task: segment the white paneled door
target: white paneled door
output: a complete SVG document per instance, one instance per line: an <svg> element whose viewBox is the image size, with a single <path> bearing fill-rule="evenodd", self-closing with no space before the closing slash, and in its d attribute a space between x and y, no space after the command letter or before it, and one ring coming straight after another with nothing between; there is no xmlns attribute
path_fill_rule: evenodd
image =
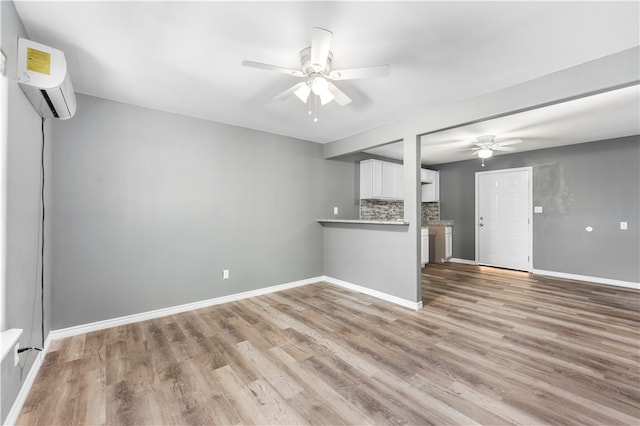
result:
<svg viewBox="0 0 640 426"><path fill-rule="evenodd" d="M532 267L532 228L531 224L532 182L532 168L520 168L476 173L476 258L479 264L522 270L531 271Z"/></svg>

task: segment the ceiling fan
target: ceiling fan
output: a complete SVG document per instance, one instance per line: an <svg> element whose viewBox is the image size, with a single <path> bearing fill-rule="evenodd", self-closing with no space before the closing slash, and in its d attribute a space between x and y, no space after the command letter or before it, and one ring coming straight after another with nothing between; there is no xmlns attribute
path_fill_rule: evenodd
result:
<svg viewBox="0 0 640 426"><path fill-rule="evenodd" d="M343 106L349 104L352 100L331 82L336 81L389 76L390 65L371 66L339 70L332 70L333 53L330 51L333 32L322 28L314 27L311 31L311 46L303 49L299 53L301 65L299 69L291 69L273 65L245 60L240 63L244 66L275 71L305 79L275 97L276 100L286 99L294 93L302 102L307 103L311 94L318 97L322 106L334 100L338 105Z"/></svg>
<svg viewBox="0 0 640 426"><path fill-rule="evenodd" d="M509 146L523 142L522 139L513 139L500 142L495 142L495 135L484 135L486 136L481 136L472 142L475 146L470 150L474 151L472 155L476 155L482 159L482 166L484 166L484 159L489 158L493 155L493 151L513 151L517 148Z"/></svg>

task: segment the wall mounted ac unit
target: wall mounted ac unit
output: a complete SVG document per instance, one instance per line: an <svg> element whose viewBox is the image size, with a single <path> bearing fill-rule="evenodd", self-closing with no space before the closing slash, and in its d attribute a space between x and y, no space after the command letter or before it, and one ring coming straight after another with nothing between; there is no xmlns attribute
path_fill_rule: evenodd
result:
<svg viewBox="0 0 640 426"><path fill-rule="evenodd" d="M70 119L76 112L76 98L67 68L65 57L62 51L26 39L18 38L18 65L17 73L19 85L39 115L46 118Z"/></svg>

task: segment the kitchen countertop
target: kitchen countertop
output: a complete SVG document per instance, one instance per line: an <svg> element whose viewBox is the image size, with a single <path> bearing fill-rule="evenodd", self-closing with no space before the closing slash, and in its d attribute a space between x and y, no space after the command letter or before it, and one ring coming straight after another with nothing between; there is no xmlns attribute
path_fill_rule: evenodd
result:
<svg viewBox="0 0 640 426"><path fill-rule="evenodd" d="M421 224L424 226L453 226L453 220L438 220L436 221L426 221L428 222Z"/></svg>
<svg viewBox="0 0 640 426"><path fill-rule="evenodd" d="M378 220L363 220L355 219L351 220L347 219L317 219L317 222L322 223L320 224L327 223L334 223L357 224L364 224L385 225L409 225L409 222L400 221Z"/></svg>

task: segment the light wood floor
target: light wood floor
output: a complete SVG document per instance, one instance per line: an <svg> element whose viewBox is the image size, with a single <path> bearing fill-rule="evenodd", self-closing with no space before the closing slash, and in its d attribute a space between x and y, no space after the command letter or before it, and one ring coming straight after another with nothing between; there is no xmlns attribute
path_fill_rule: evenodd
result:
<svg viewBox="0 0 640 426"><path fill-rule="evenodd" d="M424 309L417 313L373 298L321 283L186 313L86 334L53 342L18 420L19 425L94 424L432 424L515 424L638 425L640 416L640 292L617 288L531 276L526 273L459 265L432 265L423 270Z"/></svg>

